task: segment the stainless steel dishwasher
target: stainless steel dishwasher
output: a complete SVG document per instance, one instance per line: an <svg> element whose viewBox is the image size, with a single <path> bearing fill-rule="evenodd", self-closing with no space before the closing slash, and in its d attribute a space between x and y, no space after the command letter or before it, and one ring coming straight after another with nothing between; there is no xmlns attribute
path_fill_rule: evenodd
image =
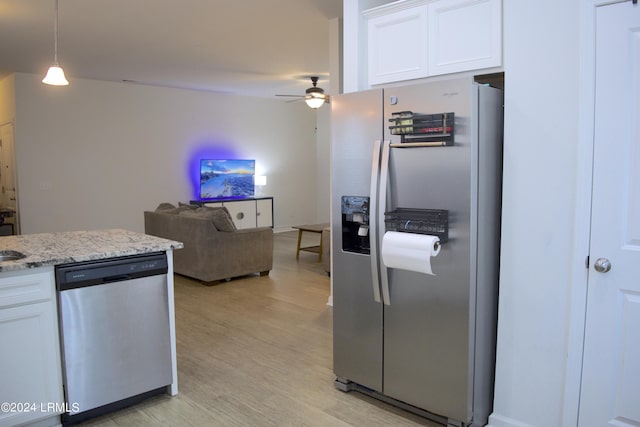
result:
<svg viewBox="0 0 640 427"><path fill-rule="evenodd" d="M63 381L68 412L62 416L63 424L70 425L135 403L152 395L165 392L172 379L169 312L167 288L167 260L165 252L125 257L61 265L56 268L63 365Z"/></svg>

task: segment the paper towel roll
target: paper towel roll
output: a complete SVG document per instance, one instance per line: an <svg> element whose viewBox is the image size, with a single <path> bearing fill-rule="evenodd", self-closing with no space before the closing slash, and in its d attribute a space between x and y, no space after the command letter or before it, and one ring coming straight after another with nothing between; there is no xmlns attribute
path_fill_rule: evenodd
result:
<svg viewBox="0 0 640 427"><path fill-rule="evenodd" d="M381 254L383 264L387 267L401 269L434 275L431 268L431 258L439 254L441 247L437 236L400 232L389 231L384 234L382 242Z"/></svg>

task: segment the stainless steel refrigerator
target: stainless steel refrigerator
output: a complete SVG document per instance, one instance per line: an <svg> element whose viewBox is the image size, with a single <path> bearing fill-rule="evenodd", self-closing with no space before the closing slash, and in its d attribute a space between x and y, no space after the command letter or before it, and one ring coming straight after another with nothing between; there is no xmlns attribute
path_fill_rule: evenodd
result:
<svg viewBox="0 0 640 427"><path fill-rule="evenodd" d="M502 93L498 89L474 83L472 78L465 78L339 95L332 98L332 256L335 386L344 391L357 390L450 425L485 425L492 407L496 333L501 199L502 142ZM429 264L431 272L382 261L386 236L398 235L402 238L432 239L434 252L420 263ZM404 256L402 244L394 255Z"/></svg>

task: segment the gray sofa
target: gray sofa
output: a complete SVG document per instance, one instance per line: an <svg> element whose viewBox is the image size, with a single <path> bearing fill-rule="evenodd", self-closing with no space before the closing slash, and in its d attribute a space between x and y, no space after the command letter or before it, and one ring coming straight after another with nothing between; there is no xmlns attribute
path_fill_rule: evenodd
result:
<svg viewBox="0 0 640 427"><path fill-rule="evenodd" d="M269 227L236 230L226 207L214 208L183 205L177 207L164 202L154 212L144 211L145 233L160 237L183 242L185 248L174 251L174 271L179 274L197 279L207 284L215 283L221 280L256 273L267 276L273 265L273 230Z"/></svg>

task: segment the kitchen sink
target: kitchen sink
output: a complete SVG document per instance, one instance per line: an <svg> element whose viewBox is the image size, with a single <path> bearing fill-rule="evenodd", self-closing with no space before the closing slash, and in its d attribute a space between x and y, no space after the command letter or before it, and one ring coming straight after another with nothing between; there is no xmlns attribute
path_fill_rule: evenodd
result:
<svg viewBox="0 0 640 427"><path fill-rule="evenodd" d="M12 250L0 250L0 262L9 261L13 261L21 259L26 257L26 255L20 252Z"/></svg>

